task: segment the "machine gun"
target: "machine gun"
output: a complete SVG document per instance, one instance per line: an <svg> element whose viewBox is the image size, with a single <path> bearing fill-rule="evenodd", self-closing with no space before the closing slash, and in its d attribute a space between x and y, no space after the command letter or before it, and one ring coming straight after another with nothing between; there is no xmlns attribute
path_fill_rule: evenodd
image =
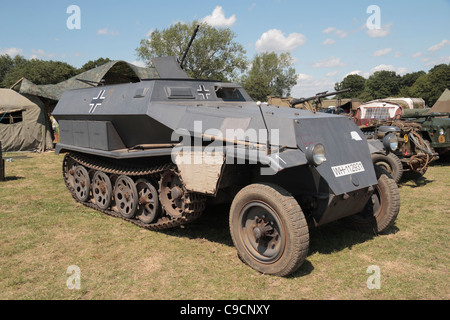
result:
<svg viewBox="0 0 450 320"><path fill-rule="evenodd" d="M328 93L328 91L317 93L315 96L307 98L295 99L290 102L291 106L292 107L296 107L294 106L300 104L304 104L307 102L314 101L315 103L315 108L313 108L310 104L308 108L311 111L316 111L313 109L320 109L321 105L321 99L322 99L329 96L333 96L342 93L344 93L352 91L351 87L346 89L341 90L334 92Z"/></svg>
<svg viewBox="0 0 450 320"><path fill-rule="evenodd" d="M180 62L180 66L183 70L183 64L189 51L193 41L194 41L195 38L200 26L198 25L197 25L193 33L186 49L182 58Z"/></svg>

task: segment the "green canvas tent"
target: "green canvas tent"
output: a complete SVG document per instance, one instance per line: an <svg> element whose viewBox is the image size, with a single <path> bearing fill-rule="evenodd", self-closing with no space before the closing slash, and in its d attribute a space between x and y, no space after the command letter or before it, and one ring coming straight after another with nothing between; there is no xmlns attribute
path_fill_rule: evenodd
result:
<svg viewBox="0 0 450 320"><path fill-rule="evenodd" d="M445 90L430 110L430 113L450 113L450 91L449 89L445 89Z"/></svg>
<svg viewBox="0 0 450 320"><path fill-rule="evenodd" d="M10 89L0 89L0 139L3 151L35 151L42 152L53 148L52 130L46 110L45 106L39 98L32 96L20 94Z"/></svg>
<svg viewBox="0 0 450 320"><path fill-rule="evenodd" d="M40 152L53 148L51 122L49 117L64 91L98 86L102 82L106 84L114 84L136 82L149 78L160 78L155 68L147 68L139 67L124 61L112 61L93 69L89 70L58 84L37 85L24 78L21 79L9 89L1 89L0 94L0 116L2 120L0 126L0 139L4 151L36 151Z"/></svg>

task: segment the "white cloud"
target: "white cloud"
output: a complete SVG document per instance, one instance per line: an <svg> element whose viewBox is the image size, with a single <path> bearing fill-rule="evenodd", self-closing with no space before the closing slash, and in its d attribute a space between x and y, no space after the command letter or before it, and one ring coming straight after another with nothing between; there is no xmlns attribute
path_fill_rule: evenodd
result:
<svg viewBox="0 0 450 320"><path fill-rule="evenodd" d="M334 27L328 27L327 29L323 30L323 33L328 34L333 32L337 29Z"/></svg>
<svg viewBox="0 0 450 320"><path fill-rule="evenodd" d="M321 44L326 45L331 45L336 43L336 41L332 39L329 38L327 39Z"/></svg>
<svg viewBox="0 0 450 320"><path fill-rule="evenodd" d="M372 74L378 71L393 71L400 75L403 75L411 71L407 68L401 67L396 68L392 65L389 65L381 64L371 69L371 74Z"/></svg>
<svg viewBox="0 0 450 320"><path fill-rule="evenodd" d="M330 68L335 67L342 66L346 65L339 59L341 58L332 57L331 58L322 60L317 62L312 66L315 68Z"/></svg>
<svg viewBox="0 0 450 320"><path fill-rule="evenodd" d="M99 29L97 32L98 35L108 35L117 36L120 34L116 31L107 30L109 29L106 27L102 29Z"/></svg>
<svg viewBox="0 0 450 320"><path fill-rule="evenodd" d="M377 29L367 30L367 35L368 33L369 37L374 38L385 37L391 33L392 23L386 23L388 24L384 24L380 29Z"/></svg>
<svg viewBox="0 0 450 320"><path fill-rule="evenodd" d="M395 58L401 57L403 54L400 52L395 52L394 55Z"/></svg>
<svg viewBox="0 0 450 320"><path fill-rule="evenodd" d="M15 57L17 55L22 55L23 51L22 49L18 48L7 48L3 49L4 48L0 49L0 55L9 55L11 57Z"/></svg>
<svg viewBox="0 0 450 320"><path fill-rule="evenodd" d="M410 69L402 67L398 67L400 68L397 68L396 73L400 75L403 75L410 72Z"/></svg>
<svg viewBox="0 0 450 320"><path fill-rule="evenodd" d="M136 61L130 62L130 63L136 66L141 67L146 67L148 66L144 63L146 62L140 61L134 60Z"/></svg>
<svg viewBox="0 0 450 320"><path fill-rule="evenodd" d="M387 54L392 51L392 48L385 48L387 49L382 49L378 50L373 53L373 56L382 56Z"/></svg>
<svg viewBox="0 0 450 320"><path fill-rule="evenodd" d="M423 53L422 52L418 52L410 56L414 59L417 58L423 55Z"/></svg>
<svg viewBox="0 0 450 320"><path fill-rule="evenodd" d="M433 66L441 64L450 64L450 56L444 56L438 59L434 60L427 59L426 61L423 62L428 62L424 65L429 66Z"/></svg>
<svg viewBox="0 0 450 320"><path fill-rule="evenodd" d="M300 74L297 75L297 80L301 82L304 81L308 81L312 80L313 77L310 75L300 73Z"/></svg>
<svg viewBox="0 0 450 320"><path fill-rule="evenodd" d="M31 54L30 59L34 59L45 58L50 59L54 57L55 55L51 53L47 53L41 49L35 50L37 49L31 49L32 56Z"/></svg>
<svg viewBox="0 0 450 320"><path fill-rule="evenodd" d="M343 38L347 37L348 34L346 34L348 33L342 30L336 30L336 34L339 38Z"/></svg>
<svg viewBox="0 0 450 320"><path fill-rule="evenodd" d="M361 75L361 72L363 71L359 70L355 70L353 71L352 71L348 73L344 76L344 78L348 76L349 75Z"/></svg>
<svg viewBox="0 0 450 320"><path fill-rule="evenodd" d="M303 34L297 33L292 33L285 37L281 30L276 29L272 29L262 34L262 36L257 40L255 48L258 51L272 51L279 52L292 51L306 42L306 38Z"/></svg>
<svg viewBox="0 0 450 320"><path fill-rule="evenodd" d="M438 44L434 45L429 48L428 47L428 51L436 51L440 50L445 47L445 46L450 45L450 40L445 39L443 40Z"/></svg>
<svg viewBox="0 0 450 320"><path fill-rule="evenodd" d="M381 64L371 69L371 73L374 73L378 71L395 71L395 67L393 65L389 65Z"/></svg>
<svg viewBox="0 0 450 320"><path fill-rule="evenodd" d="M329 91L333 91L335 82L331 80L326 77L320 79L316 79L311 76L306 77L298 78L297 84L293 87L291 91L291 95L296 98L307 97L313 96L319 92Z"/></svg>
<svg viewBox="0 0 450 320"><path fill-rule="evenodd" d="M332 77L338 74L340 72L336 70L334 71L329 72L324 76L327 77Z"/></svg>
<svg viewBox="0 0 450 320"><path fill-rule="evenodd" d="M225 16L224 9L220 6L216 6L211 15L204 17L201 21L207 23L212 26L217 27L230 27L234 25L237 19L236 20L236 15L232 15L231 17L227 18Z"/></svg>

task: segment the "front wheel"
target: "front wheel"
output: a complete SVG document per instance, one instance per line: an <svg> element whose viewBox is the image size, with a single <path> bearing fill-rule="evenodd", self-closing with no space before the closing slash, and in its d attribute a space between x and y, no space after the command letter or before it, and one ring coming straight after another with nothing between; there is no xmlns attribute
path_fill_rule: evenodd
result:
<svg viewBox="0 0 450 320"><path fill-rule="evenodd" d="M379 166L375 165L375 171L378 181L372 196L361 213L347 217L343 221L351 227L363 232L378 234L383 232L393 225L398 215L400 208L400 197L397 185L393 179L388 173Z"/></svg>
<svg viewBox="0 0 450 320"><path fill-rule="evenodd" d="M280 276L286 276L297 270L302 264L307 256L309 244L309 232L305 217L299 205L292 195L282 188L271 184L252 184L242 189L233 200L230 210L230 232L235 246L241 259L252 268L262 273Z"/></svg>

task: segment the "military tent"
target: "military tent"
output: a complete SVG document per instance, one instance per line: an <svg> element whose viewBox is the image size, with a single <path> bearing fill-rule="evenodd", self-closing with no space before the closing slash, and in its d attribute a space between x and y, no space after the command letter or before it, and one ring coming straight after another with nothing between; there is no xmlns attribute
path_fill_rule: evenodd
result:
<svg viewBox="0 0 450 320"><path fill-rule="evenodd" d="M39 98L32 96L20 94L10 89L0 89L0 139L3 151L36 151L41 152L53 148L53 144L52 131L48 116L44 104Z"/></svg>
<svg viewBox="0 0 450 320"><path fill-rule="evenodd" d="M430 110L430 113L450 113L450 89L446 89Z"/></svg>
<svg viewBox="0 0 450 320"><path fill-rule="evenodd" d="M51 122L49 117L64 91L108 84L138 82L142 79L153 78L158 78L159 75L154 68L144 68L122 61L112 61L93 69L89 70L58 84L37 85L24 78L21 79L9 89L2 89L0 93L0 116L2 120L0 126L0 138L4 151L36 151L40 152L53 148Z"/></svg>

